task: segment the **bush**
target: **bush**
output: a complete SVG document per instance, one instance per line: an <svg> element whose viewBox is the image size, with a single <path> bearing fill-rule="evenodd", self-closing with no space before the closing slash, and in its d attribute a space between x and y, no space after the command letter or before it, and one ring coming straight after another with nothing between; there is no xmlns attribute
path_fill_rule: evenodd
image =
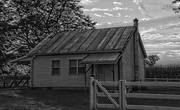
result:
<svg viewBox="0 0 180 110"><path fill-rule="evenodd" d="M146 78L169 78L180 79L180 65L156 65L158 66L146 67Z"/></svg>

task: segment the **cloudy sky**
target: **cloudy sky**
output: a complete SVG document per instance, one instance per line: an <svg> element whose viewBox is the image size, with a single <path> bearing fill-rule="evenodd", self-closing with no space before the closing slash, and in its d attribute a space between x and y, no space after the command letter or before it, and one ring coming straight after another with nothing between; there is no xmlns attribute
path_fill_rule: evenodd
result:
<svg viewBox="0 0 180 110"><path fill-rule="evenodd" d="M84 10L83 8L84 13L89 15L92 19L93 20L97 22L96 27L97 28L113 27L130 25L134 24L132 22L134 18L138 18L139 20L139 31L140 31L143 42L148 55L155 54L157 54L160 58L161 60L157 63L160 64L180 64L180 13L173 13L172 8L177 6L180 4L172 4L172 0L82 0L80 5L84 6Z"/></svg>

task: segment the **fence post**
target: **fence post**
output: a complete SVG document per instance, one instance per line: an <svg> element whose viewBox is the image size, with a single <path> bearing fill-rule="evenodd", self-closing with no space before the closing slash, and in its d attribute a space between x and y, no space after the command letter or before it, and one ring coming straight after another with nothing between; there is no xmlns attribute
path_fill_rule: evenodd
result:
<svg viewBox="0 0 180 110"><path fill-rule="evenodd" d="M119 110L126 110L127 103L126 96L126 87L125 82L127 81L123 80L120 80L119 83L119 106L120 106Z"/></svg>
<svg viewBox="0 0 180 110"><path fill-rule="evenodd" d="M15 72L14 77L14 88L16 88L18 86L17 81L17 72Z"/></svg>
<svg viewBox="0 0 180 110"><path fill-rule="evenodd" d="M94 77L90 77L90 110L93 110L94 108L94 88L93 87Z"/></svg>
<svg viewBox="0 0 180 110"><path fill-rule="evenodd" d="M122 100L122 80L119 80L119 110L122 110L123 108L122 103L123 105Z"/></svg>
<svg viewBox="0 0 180 110"><path fill-rule="evenodd" d="M94 79L94 95L93 93L94 97L94 110L98 109L97 108L96 104L97 106L97 84L95 80L95 77Z"/></svg>
<svg viewBox="0 0 180 110"><path fill-rule="evenodd" d="M126 84L125 86L126 81L124 80L122 80L122 97L123 105L123 109L121 110L126 110L127 103L126 94Z"/></svg>

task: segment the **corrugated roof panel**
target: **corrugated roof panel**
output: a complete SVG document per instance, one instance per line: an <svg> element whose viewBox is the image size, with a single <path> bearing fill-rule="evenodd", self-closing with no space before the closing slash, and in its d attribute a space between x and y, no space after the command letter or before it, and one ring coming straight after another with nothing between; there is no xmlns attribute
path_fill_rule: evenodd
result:
<svg viewBox="0 0 180 110"><path fill-rule="evenodd" d="M55 35L50 35L54 37L47 37L30 52L29 52L28 56L34 55L37 54L55 54L74 53L82 53L107 52L111 52L120 51L125 47L128 42L129 39L134 32L136 28L137 27L131 26L127 26L129 27L120 27L108 28L91 30L87 30L78 32L79 31L66 32L62 32Z"/></svg>
<svg viewBox="0 0 180 110"><path fill-rule="evenodd" d="M109 50L113 49L117 42L121 40L120 39L122 35L122 34L126 28L124 27L122 28L118 28L118 29L114 35L106 46L104 50Z"/></svg>
<svg viewBox="0 0 180 110"><path fill-rule="evenodd" d="M41 49L40 50L41 52L39 53L47 53L47 51L50 47L51 49L51 47L58 39L62 39L61 38L60 36L64 33L60 33L56 35L50 40L48 41L50 42L46 43L46 45Z"/></svg>
<svg viewBox="0 0 180 110"><path fill-rule="evenodd" d="M89 47L88 46L87 51L90 51L95 50L95 49L101 41L105 36L109 30L109 28L105 28L107 29L100 30L100 32L96 37Z"/></svg>
<svg viewBox="0 0 180 110"><path fill-rule="evenodd" d="M54 53L59 53L60 52L62 48L65 48L63 47L67 45L68 42L69 44L69 42L77 32L75 31L71 32L66 32L67 35L65 36L67 36L66 39L64 39L61 43L60 41L58 46L57 44L57 47L51 52ZM70 34L69 35L69 33L70 33Z"/></svg>
<svg viewBox="0 0 180 110"><path fill-rule="evenodd" d="M55 35L53 34L51 34L44 39L36 46L35 47L34 49L29 52L27 56L30 56L34 54L39 50L41 49L39 48L41 48L51 39L53 39L51 38Z"/></svg>
<svg viewBox="0 0 180 110"><path fill-rule="evenodd" d="M65 34L66 33L61 34L58 34L57 38L58 37L59 37L58 41L57 39L55 43L52 43L54 44L50 47L48 47L50 48L46 50L46 53L51 53L54 49L60 45L60 43L62 43L67 37L67 35L68 33Z"/></svg>
<svg viewBox="0 0 180 110"><path fill-rule="evenodd" d="M79 42L76 42L74 46L69 50L69 52L73 52L77 51L84 42L85 40L86 42L86 40L90 35L93 31L92 30L88 30L88 31L84 33L84 35L77 41Z"/></svg>
<svg viewBox="0 0 180 110"><path fill-rule="evenodd" d="M60 52L61 53L68 52L73 46L82 36L85 32L86 31L83 31L79 32L76 34L74 36L66 45Z"/></svg>
<svg viewBox="0 0 180 110"><path fill-rule="evenodd" d="M106 53L102 54L90 54L85 58L81 61L82 63L91 64L97 64L104 63L102 64L107 63L117 63L117 62L120 57L120 53Z"/></svg>
<svg viewBox="0 0 180 110"><path fill-rule="evenodd" d="M104 35L104 37L99 44L96 49L97 50L103 50L105 46L106 46L109 41L113 36L117 29L118 28L111 28L107 33L105 37Z"/></svg>
<svg viewBox="0 0 180 110"><path fill-rule="evenodd" d="M80 52L85 51L94 40L97 36L99 34L100 30L94 30L93 32L88 38L81 46L78 50L78 52Z"/></svg>
<svg viewBox="0 0 180 110"><path fill-rule="evenodd" d="M115 49L121 49L125 46L124 45L129 37L133 31L134 28L132 27L127 27L124 32L123 31L122 38L120 40L120 42L119 40L114 48Z"/></svg>

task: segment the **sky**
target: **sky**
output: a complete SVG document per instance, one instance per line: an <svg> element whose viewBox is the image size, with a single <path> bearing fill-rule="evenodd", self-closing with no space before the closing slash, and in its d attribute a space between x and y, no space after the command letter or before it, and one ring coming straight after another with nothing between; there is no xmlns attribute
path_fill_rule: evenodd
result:
<svg viewBox="0 0 180 110"><path fill-rule="evenodd" d="M171 64L180 64L180 13L175 13L172 10L173 7L176 7L180 5L180 3L178 4L172 4L172 0L82 0L80 4L80 5L84 6L83 10L85 14L89 15L93 21L97 22L96 26L94 27L98 28L117 27L133 25L133 22L132 22L134 18L138 18L139 22L139 31L141 35L145 49L148 55L157 54L160 58L160 60L156 63L158 64L162 64L166 65Z"/></svg>

